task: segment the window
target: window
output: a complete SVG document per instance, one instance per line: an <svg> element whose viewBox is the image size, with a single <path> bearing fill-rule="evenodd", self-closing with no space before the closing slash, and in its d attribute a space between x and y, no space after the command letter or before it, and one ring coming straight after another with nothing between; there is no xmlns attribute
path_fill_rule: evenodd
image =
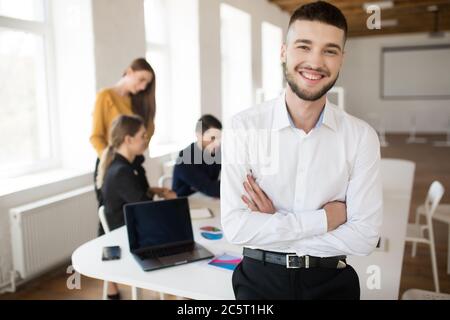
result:
<svg viewBox="0 0 450 320"><path fill-rule="evenodd" d="M263 22L262 27L262 64L264 100L270 100L275 98L282 92L283 80L282 67L280 59L283 32L281 28L266 22Z"/></svg>
<svg viewBox="0 0 450 320"><path fill-rule="evenodd" d="M0 0L0 16L8 17L17 19L44 22L44 4L43 0Z"/></svg>
<svg viewBox="0 0 450 320"><path fill-rule="evenodd" d="M221 28L221 56L222 78L222 114L225 125L234 114L251 107L253 102L252 95L252 69L251 46L251 18L249 14L226 4L221 4L220 10Z"/></svg>
<svg viewBox="0 0 450 320"><path fill-rule="evenodd" d="M91 171L95 162L96 154L89 141L92 128L92 115L96 93L96 84L94 52L94 42L92 4L90 0L66 0L62 1L52 1L51 11L52 15L52 29L54 46L55 66L56 71L55 76L57 80L55 85L57 112L57 131L60 144L58 150L60 165L64 170L81 173Z"/></svg>
<svg viewBox="0 0 450 320"><path fill-rule="evenodd" d="M161 0L145 0L144 7L146 29L147 47L147 59L154 69L156 74L157 86L156 96L157 110L155 122L156 126L155 135L152 139L152 144L156 144L169 143L170 137L170 125L160 125L170 123L170 112L166 112L171 106L171 99L170 89L171 79L170 75L171 71L170 64L170 48L168 38L168 25L169 21L166 18L168 14L167 1Z"/></svg>
<svg viewBox="0 0 450 320"><path fill-rule="evenodd" d="M50 65L49 50L52 46L48 25L44 15L46 2L37 0L0 0L0 95L2 103L0 107L0 177L4 178L16 176L50 167L57 162L55 151L55 141L53 141L49 91Z"/></svg>
<svg viewBox="0 0 450 320"><path fill-rule="evenodd" d="M150 150L152 156L158 156L165 150L177 151L195 140L195 125L200 115L200 72L199 49L198 14L198 0L144 0L145 10L146 36L147 42L147 59L155 70L157 82L156 90L157 107L155 123L155 135L152 140Z"/></svg>

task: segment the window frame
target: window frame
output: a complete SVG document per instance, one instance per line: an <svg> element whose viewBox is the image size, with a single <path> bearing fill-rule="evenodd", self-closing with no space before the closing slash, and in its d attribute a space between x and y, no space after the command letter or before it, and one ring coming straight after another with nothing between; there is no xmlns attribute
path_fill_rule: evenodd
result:
<svg viewBox="0 0 450 320"><path fill-rule="evenodd" d="M147 34L147 25L145 29L146 31L146 58L153 54L161 54L168 61L167 68L168 74L166 75L168 83L172 83L172 64L170 63L171 59L171 51L169 39L169 34L168 25L166 20L163 30L164 34L164 39L166 39L164 44L157 42L152 42ZM153 144L151 150L156 149L167 149L166 147L174 144L170 136L160 136L160 141L156 141L156 144ZM170 84L169 87L165 89L168 90L168 96L163 98L166 98L167 105L162 108L168 113L172 113L172 92ZM144 10L150 10L146 6L149 0L144 0ZM168 11L165 5L163 15L168 16ZM165 121L165 125L171 126L170 122ZM159 155L159 151L154 152L150 153ZM155 118L155 126L159 126L158 125ZM157 79L157 89L159 84ZM158 113L158 107L156 112ZM170 133L170 127L168 131Z"/></svg>
<svg viewBox="0 0 450 320"><path fill-rule="evenodd" d="M254 78L253 70L254 66L254 49L252 42L253 31L252 26L254 18L249 12L239 7L226 2L221 2L219 10L220 28L219 32L220 36L220 53L221 73L220 77L221 85L221 99L222 111L221 109L223 123L228 126L233 116L251 106L254 105L256 98L256 93L253 86ZM227 86L229 85L227 79L230 73L223 71L226 70L232 70L232 68L227 68L226 65L230 65L230 61L233 61L233 56L231 56L224 49L224 40L225 42L224 34L228 32L228 30L224 29L223 16L225 11L234 11L243 17L247 25L243 32L248 32L247 37L248 35L248 52L245 52L245 60L248 59L246 67L248 73L245 72L243 76L239 78L245 77L246 87L247 85L249 90L246 94L248 99L247 103L241 103L239 107L232 111L227 102ZM237 106L240 104L232 104Z"/></svg>
<svg viewBox="0 0 450 320"><path fill-rule="evenodd" d="M283 91L284 83L283 70L280 62L278 59L279 69L278 80L280 80L279 87L279 91L278 95L270 96L269 97L268 93L273 93L268 90L271 86L266 86L266 80L271 77L268 77L269 72L268 63L265 59L265 45L270 43L272 39L267 39L265 31L269 31L271 27L278 30L281 36L280 39L279 48L281 48L283 41L283 31L282 27L278 25L265 20L261 24L261 61L262 65L261 70L261 91L264 98L263 101L266 101L274 99L280 95ZM273 61L269 63L274 63ZM270 40L267 42L265 41Z"/></svg>
<svg viewBox="0 0 450 320"><path fill-rule="evenodd" d="M196 121L202 112L200 107L198 116L192 124L192 130L179 135L177 123L173 118L173 114L178 114L177 103L177 98L174 96L180 83L174 74L177 67L177 53L174 48L173 38L174 26L172 25L174 17L177 13L173 11L173 4L166 0L162 0L163 6L158 14L164 16L163 23L160 27L164 40L156 39L153 42L151 35L146 33L152 31L147 25L147 20L145 21L146 39L146 56L151 63L151 55L159 55L163 60L167 62L163 67L166 71L165 78L165 82L161 82L162 77L156 76L157 80L157 91L156 130L149 149L149 154L152 159L170 154L176 154L188 144L192 142L195 138L194 130ZM151 0L144 0L144 10L151 10ZM163 97L165 105L158 105L158 96L162 93L166 94ZM201 102L200 75L200 69L198 77L199 83L198 91L199 106ZM192 135L192 141L186 142L186 140L178 137ZM158 130L159 125L165 129L160 135L161 130ZM160 110L164 110L162 116L158 117ZM158 93L158 89L164 86L164 90ZM145 12L145 19L149 18Z"/></svg>
<svg viewBox="0 0 450 320"><path fill-rule="evenodd" d="M33 162L29 165L15 166L8 166L6 170L0 171L0 178L13 178L45 171L57 168L61 166L61 158L58 134L59 131L57 127L58 111L56 105L57 100L55 51L52 19L51 0L43 0L43 21L34 21L15 18L0 15L0 28L13 31L28 33L42 37L43 50L44 58L43 56L45 74L44 75L45 80L44 89L47 102L46 111L47 120L49 125L48 131L50 156Z"/></svg>

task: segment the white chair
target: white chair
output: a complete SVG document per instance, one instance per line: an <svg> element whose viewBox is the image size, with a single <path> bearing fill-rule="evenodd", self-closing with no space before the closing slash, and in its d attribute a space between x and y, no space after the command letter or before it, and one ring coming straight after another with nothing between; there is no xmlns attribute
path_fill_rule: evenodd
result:
<svg viewBox="0 0 450 320"><path fill-rule="evenodd" d="M377 113L370 113L366 116L368 116L370 121L373 125L377 132L379 137L381 147L386 147L390 146L386 139L386 117L381 115Z"/></svg>
<svg viewBox="0 0 450 320"><path fill-rule="evenodd" d="M158 183L158 187L171 189L172 188L172 184L174 168L177 162L176 157L178 156L178 152L176 155L172 155L176 158L166 161L162 164L162 176L159 178Z"/></svg>
<svg viewBox="0 0 450 320"><path fill-rule="evenodd" d="M98 214L100 222L105 233L109 233L110 229L106 219L104 208L104 206L101 206L98 210ZM140 291L139 289L135 287L131 287L132 293L132 300L139 300ZM104 281L103 288L103 293L102 298L103 300L107 300L107 294L109 281Z"/></svg>
<svg viewBox="0 0 450 320"><path fill-rule="evenodd" d="M444 187L440 182L434 181L430 187L424 206L426 214L426 224L422 225L417 222L413 224L408 224L406 238L405 242L413 242L412 255L414 258L416 254L416 247L417 243L422 243L430 246L430 250L434 283L436 292L440 292L435 248L434 239L434 234L432 222L432 219L438 205L444 193ZM427 231L428 237L425 236L425 231Z"/></svg>
<svg viewBox="0 0 450 320"><path fill-rule="evenodd" d="M430 291L415 289L410 289L405 292L402 296L401 300L450 300L450 294L440 293Z"/></svg>
<svg viewBox="0 0 450 320"><path fill-rule="evenodd" d="M435 212L433 216L433 220L439 221L448 224L448 245L447 250L448 248L447 257L447 274L450 274L450 204L442 204L438 205ZM416 223L420 223L420 218L422 215L426 215L425 207L426 206L422 205L417 208L416 213L416 217L415 219Z"/></svg>
<svg viewBox="0 0 450 320"><path fill-rule="evenodd" d="M383 188L383 192L391 194L391 195L406 196L411 197L414 180L414 177L416 165L413 161L398 159L382 158L380 165L380 171L382 182Z"/></svg>
<svg viewBox="0 0 450 320"><path fill-rule="evenodd" d="M158 181L158 187L162 188L166 188L171 189L172 187L172 182L173 178L172 175L167 174L162 176L161 176Z"/></svg>

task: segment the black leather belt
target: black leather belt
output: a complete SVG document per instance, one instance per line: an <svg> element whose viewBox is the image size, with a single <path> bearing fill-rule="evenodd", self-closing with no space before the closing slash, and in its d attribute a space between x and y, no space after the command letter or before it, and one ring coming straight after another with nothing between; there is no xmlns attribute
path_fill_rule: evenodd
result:
<svg viewBox="0 0 450 320"><path fill-rule="evenodd" d="M289 269L312 268L321 268L342 269L346 267L346 256L340 256L323 258L310 256L297 256L296 254L271 252L257 249L244 248L243 253L244 256L249 258L267 263L277 264L285 267Z"/></svg>

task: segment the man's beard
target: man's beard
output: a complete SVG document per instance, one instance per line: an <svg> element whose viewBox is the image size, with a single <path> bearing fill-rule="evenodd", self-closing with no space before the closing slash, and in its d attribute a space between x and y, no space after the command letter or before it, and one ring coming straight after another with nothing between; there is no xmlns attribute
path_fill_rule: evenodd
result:
<svg viewBox="0 0 450 320"><path fill-rule="evenodd" d="M333 88L338 79L339 75L339 73L333 81L326 85L320 90L316 93L311 93L301 89L295 82L295 78L287 69L286 63L283 63L284 76L285 76L286 81L290 87L293 92L301 99L305 101L316 101L323 97L331 88Z"/></svg>

